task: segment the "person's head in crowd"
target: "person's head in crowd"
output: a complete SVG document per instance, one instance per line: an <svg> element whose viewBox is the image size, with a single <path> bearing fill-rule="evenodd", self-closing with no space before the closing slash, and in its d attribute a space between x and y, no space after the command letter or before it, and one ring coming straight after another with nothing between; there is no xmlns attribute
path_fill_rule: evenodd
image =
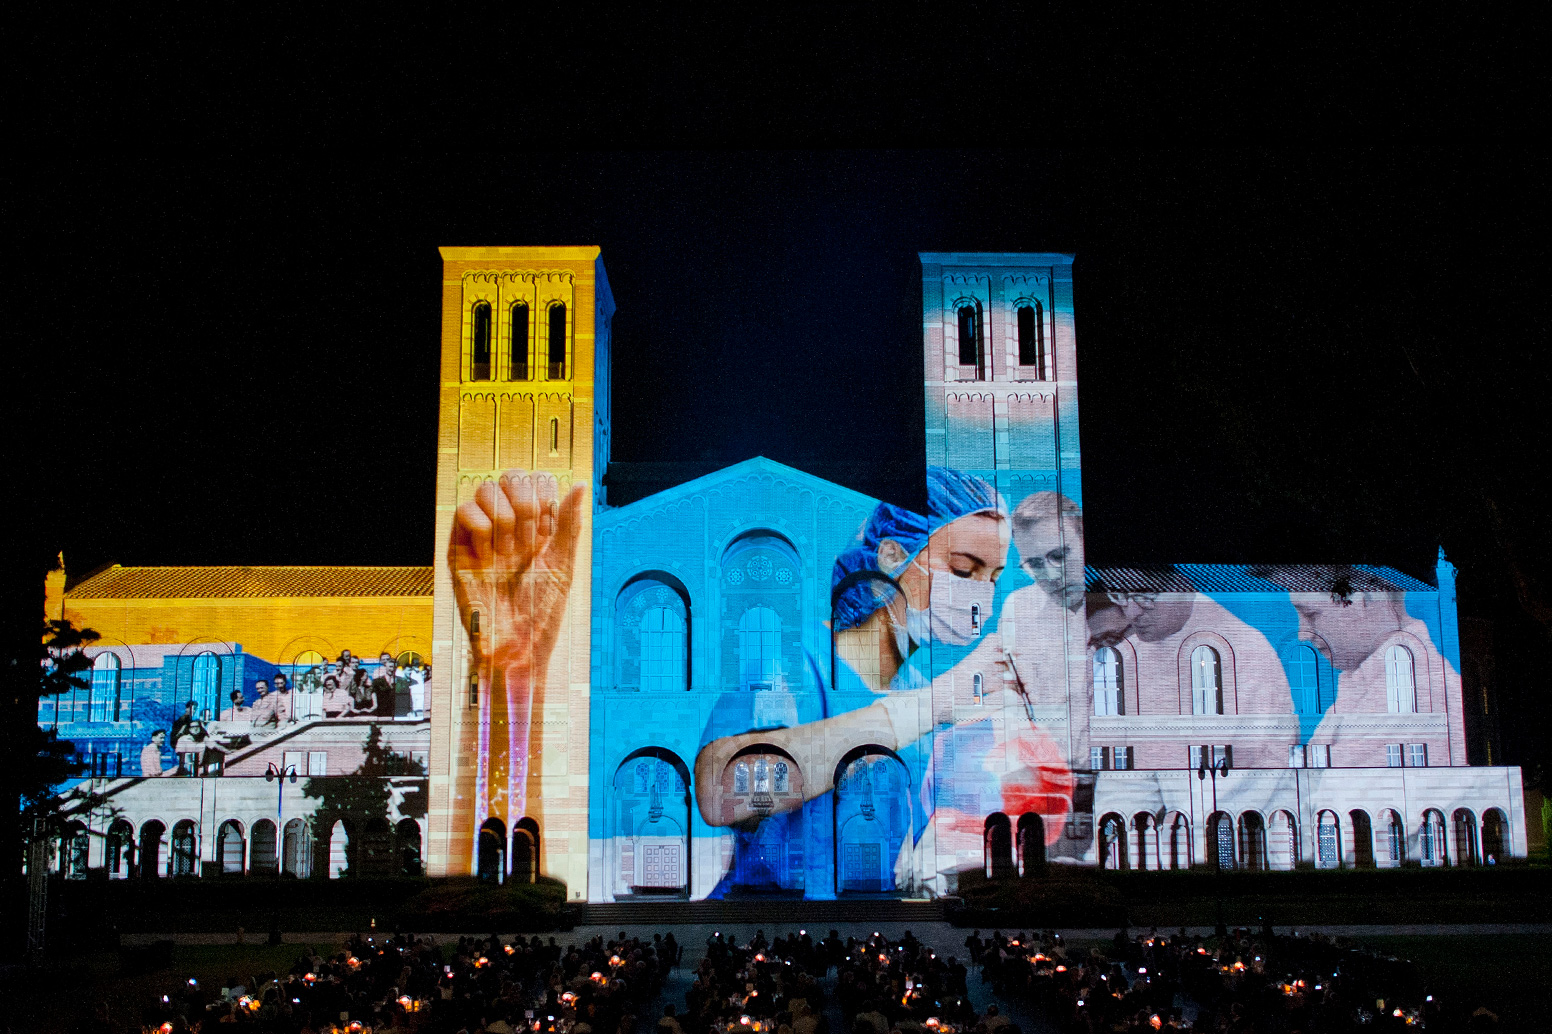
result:
<svg viewBox="0 0 1552 1034"><path fill-rule="evenodd" d="M285 693L289 692L289 687L287 677L283 672L276 672L273 678L273 688L276 693Z"/></svg>
<svg viewBox="0 0 1552 1034"><path fill-rule="evenodd" d="M1083 604L1085 597L1083 530L1081 510L1073 500L1056 491L1040 491L1027 496L1014 510L1011 518L1013 540L1019 552L1021 568L1055 603L1073 611Z"/></svg>
<svg viewBox="0 0 1552 1034"><path fill-rule="evenodd" d="M339 658L341 662L348 665L354 663L354 659L352 653L349 649L345 649L340 652Z"/></svg>
<svg viewBox="0 0 1552 1034"><path fill-rule="evenodd" d="M229 695L233 710L243 707L243 693L239 690L233 690Z"/></svg>
<svg viewBox="0 0 1552 1034"><path fill-rule="evenodd" d="M387 673L392 674L396 668L396 663L392 655L389 652L385 651L380 654L380 664Z"/></svg>
<svg viewBox="0 0 1552 1034"><path fill-rule="evenodd" d="M339 686L339 679L334 675L329 675L324 678L323 683L325 690L331 689L338 690Z"/></svg>
<svg viewBox="0 0 1552 1034"><path fill-rule="evenodd" d="M255 692L258 699L262 700L267 696L269 689L268 682L262 678L255 681Z"/></svg>
<svg viewBox="0 0 1552 1034"><path fill-rule="evenodd" d="M189 700L185 705L185 713L184 717L191 720L194 716L196 707L196 702L193 700Z"/></svg>
<svg viewBox="0 0 1552 1034"><path fill-rule="evenodd" d="M165 746L167 734L165 730L157 728L150 733L150 743L160 750Z"/></svg>
<svg viewBox="0 0 1552 1034"><path fill-rule="evenodd" d="M194 719L190 724L186 734L188 737L197 741L205 738L205 731L204 722L199 719Z"/></svg>

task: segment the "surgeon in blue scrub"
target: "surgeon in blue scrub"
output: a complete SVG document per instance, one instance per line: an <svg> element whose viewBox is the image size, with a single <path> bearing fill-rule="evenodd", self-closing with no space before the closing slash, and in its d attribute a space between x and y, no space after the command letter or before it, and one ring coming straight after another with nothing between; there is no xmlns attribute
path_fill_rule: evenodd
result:
<svg viewBox="0 0 1552 1034"><path fill-rule="evenodd" d="M832 790L836 764L852 748L873 744L901 754L932 730L932 681L911 659L918 649L934 643L959 648L975 645L962 662L988 673L992 691L1000 686L1003 657L1000 640L984 632L991 622L996 583L1006 565L1011 535L1006 506L994 488L978 477L934 466L928 470L928 513L925 517L889 504L880 504L861 530L857 543L838 556L832 578L835 593L836 632L858 627L874 631L884 644L877 678L861 677L878 695L872 702L837 715L802 715L794 727L750 731L745 708L716 707L706 730L695 768L696 799L703 819L713 826L731 825L750 831L761 824L784 821L789 813ZM803 774L802 795L763 805L749 796L727 793L722 776L735 755L755 745L769 745L797 760Z"/></svg>

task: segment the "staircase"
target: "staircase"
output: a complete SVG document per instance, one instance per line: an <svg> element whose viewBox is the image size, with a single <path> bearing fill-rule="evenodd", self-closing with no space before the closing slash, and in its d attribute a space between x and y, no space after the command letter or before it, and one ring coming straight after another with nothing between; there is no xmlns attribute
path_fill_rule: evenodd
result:
<svg viewBox="0 0 1552 1034"><path fill-rule="evenodd" d="M843 923L944 921L945 912L939 901L910 901L891 898L827 900L755 899L686 901L649 901L567 905L567 920L577 925L615 926L621 928L644 925L659 926L682 924L765 924L773 928L800 927L824 928Z"/></svg>

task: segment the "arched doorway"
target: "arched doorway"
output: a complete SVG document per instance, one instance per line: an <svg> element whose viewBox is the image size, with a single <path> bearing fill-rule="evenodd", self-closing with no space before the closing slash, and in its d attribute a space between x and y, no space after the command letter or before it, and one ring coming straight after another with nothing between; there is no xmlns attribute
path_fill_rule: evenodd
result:
<svg viewBox="0 0 1552 1034"><path fill-rule="evenodd" d="M335 821L330 828L327 846L327 874L329 879L338 879L351 873L351 861L353 856L351 830L341 818Z"/></svg>
<svg viewBox="0 0 1552 1034"><path fill-rule="evenodd" d="M1010 877L1016 872L1013 855L1013 843L1011 822L1004 813L994 813L985 820L983 831L983 862L985 875L989 878L998 879Z"/></svg>
<svg viewBox="0 0 1552 1034"><path fill-rule="evenodd" d="M250 871L256 874L272 875L276 872L278 860L278 849L276 826L271 820L265 819L254 822L250 835Z"/></svg>
<svg viewBox="0 0 1552 1034"><path fill-rule="evenodd" d="M1371 869L1375 867L1375 861L1372 822L1366 811L1355 809L1350 812L1353 835L1353 862L1355 868Z"/></svg>
<svg viewBox="0 0 1552 1034"><path fill-rule="evenodd" d="M1476 834L1477 826L1475 816L1469 809L1460 808L1453 813L1456 864L1470 867L1478 865L1480 859Z"/></svg>
<svg viewBox="0 0 1552 1034"><path fill-rule="evenodd" d="M493 817L485 820L480 830L476 863L476 874L481 881L501 884L505 877L505 853L506 836L504 824L498 819Z"/></svg>
<svg viewBox="0 0 1552 1034"><path fill-rule="evenodd" d="M911 828L910 782L908 772L898 757L884 748L871 746L853 751L843 758L835 773L834 819L835 823L836 885L837 892L889 892L897 890L895 879L895 862Z"/></svg>
<svg viewBox="0 0 1552 1034"><path fill-rule="evenodd" d="M234 820L227 820L219 827L217 845L219 871L224 874L241 875L245 869L245 845L241 825Z"/></svg>
<svg viewBox="0 0 1552 1034"><path fill-rule="evenodd" d="M86 879L89 862L90 837L84 826L76 825L67 834L64 842L66 879L81 880Z"/></svg>
<svg viewBox="0 0 1552 1034"><path fill-rule="evenodd" d="M1166 824L1168 831L1168 868L1174 870L1190 868L1192 861L1192 848L1190 823L1184 814L1176 812L1172 817L1166 817Z"/></svg>
<svg viewBox="0 0 1552 1034"><path fill-rule="evenodd" d="M422 860L421 827L414 818L402 818L397 825L396 832L398 856L398 874L406 876L421 876L423 871Z"/></svg>
<svg viewBox="0 0 1552 1034"><path fill-rule="evenodd" d="M1484 860L1489 864L1495 864L1505 858L1506 839L1505 835L1507 824L1502 812L1495 808L1490 808L1484 813L1482 821L1482 852Z"/></svg>
<svg viewBox="0 0 1552 1034"><path fill-rule="evenodd" d="M166 827L160 821L150 820L142 825L140 833L140 873L142 877L155 878L162 874L167 860L162 856L165 843Z"/></svg>
<svg viewBox="0 0 1552 1034"><path fill-rule="evenodd" d="M1160 868L1158 830L1154 816L1146 811L1134 815L1133 819L1136 853L1136 868L1143 870L1156 870Z"/></svg>
<svg viewBox="0 0 1552 1034"><path fill-rule="evenodd" d="M109 879L125 879L129 877L133 869L134 839L134 828L128 821L121 818L114 821L110 826L105 839L106 865Z"/></svg>
<svg viewBox="0 0 1552 1034"><path fill-rule="evenodd" d="M282 853L283 870L286 874L303 879L310 877L312 871L313 851L306 821L300 818L295 818L286 822L283 837Z"/></svg>
<svg viewBox="0 0 1552 1034"><path fill-rule="evenodd" d="M1294 869L1300 861L1300 853L1296 820L1289 811L1280 810L1273 813L1269 824L1267 858L1269 867L1274 870L1284 871Z"/></svg>
<svg viewBox="0 0 1552 1034"><path fill-rule="evenodd" d="M194 821L185 819L178 822L173 828L171 839L171 856L169 868L169 874L173 876L185 876L197 874L198 850L197 832Z"/></svg>
<svg viewBox="0 0 1552 1034"><path fill-rule="evenodd" d="M685 894L689 885L690 796L688 789L688 770L676 754L661 748L646 748L629 755L615 770L611 808L613 846L616 852L614 896Z"/></svg>
<svg viewBox="0 0 1552 1034"><path fill-rule="evenodd" d="M530 883L537 881L540 870L540 830L537 821L530 817L525 816L515 823L512 837L511 878Z"/></svg>
<svg viewBox="0 0 1552 1034"><path fill-rule="evenodd" d="M1032 877L1043 871L1046 863L1046 846L1044 821L1038 813L1029 812L1020 816L1017 825L1017 851L1020 873L1024 877Z"/></svg>
<svg viewBox="0 0 1552 1034"><path fill-rule="evenodd" d="M804 885L804 811L800 808L782 812L777 806L803 800L803 772L791 756L771 745L758 744L745 748L729 762L722 775L724 809L730 814L747 810L764 817L735 827L732 886L737 889L759 892L802 889Z"/></svg>
<svg viewBox="0 0 1552 1034"><path fill-rule="evenodd" d="M1227 813L1217 812L1209 818L1208 829L1214 862L1219 870L1232 870L1236 868L1235 832L1233 819Z"/></svg>
<svg viewBox="0 0 1552 1034"><path fill-rule="evenodd" d="M1103 817L1099 826L1099 851L1101 868L1109 870L1122 870L1130 868L1127 846L1126 826L1124 821L1119 815L1110 814Z"/></svg>
<svg viewBox="0 0 1552 1034"><path fill-rule="evenodd" d="M1317 867L1324 869L1332 869L1339 868L1341 864L1341 846L1339 822L1336 813L1329 811L1321 811L1317 817L1317 848L1316 859Z"/></svg>
<svg viewBox="0 0 1552 1034"><path fill-rule="evenodd" d="M1388 868L1402 865L1406 858L1406 836L1403 822L1399 814L1393 810L1387 810L1380 815L1385 829L1383 859Z"/></svg>
<svg viewBox="0 0 1552 1034"><path fill-rule="evenodd" d="M1240 857L1243 868L1250 871L1262 871L1268 869L1266 834L1265 824L1259 813L1252 811L1242 813L1240 820Z"/></svg>

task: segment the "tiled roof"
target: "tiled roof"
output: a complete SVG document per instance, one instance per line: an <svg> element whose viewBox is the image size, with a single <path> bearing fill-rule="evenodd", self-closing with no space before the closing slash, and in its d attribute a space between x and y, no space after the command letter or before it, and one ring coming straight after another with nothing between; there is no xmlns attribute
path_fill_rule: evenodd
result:
<svg viewBox="0 0 1552 1034"><path fill-rule="evenodd" d="M91 575L67 591L68 599L157 599L290 597L313 598L346 597L431 597L433 593L433 568L429 567L250 567L228 566L196 567L124 567L116 565Z"/></svg>
<svg viewBox="0 0 1552 1034"><path fill-rule="evenodd" d="M1437 591L1435 587L1387 566L1322 564L1174 564L1142 567L1086 567L1086 586L1088 591L1168 593L1172 592L1307 592L1330 593L1344 575L1351 592Z"/></svg>

